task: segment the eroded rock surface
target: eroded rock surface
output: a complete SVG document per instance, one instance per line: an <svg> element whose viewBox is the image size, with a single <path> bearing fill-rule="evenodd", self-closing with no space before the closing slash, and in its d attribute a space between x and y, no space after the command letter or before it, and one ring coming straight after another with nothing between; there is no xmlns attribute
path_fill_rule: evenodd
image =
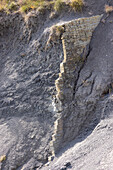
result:
<svg viewBox="0 0 113 170"><path fill-rule="evenodd" d="M72 169L76 170L81 169L85 170L90 169L113 169L112 143L113 135L112 136L113 124L113 84L113 56L112 39L113 37L111 29L112 29L113 23L109 24L113 17L112 13L106 20L105 24L101 22L94 32L91 40L90 45L91 50L86 62L80 73L78 81L76 87L73 108L68 106L67 105L68 111L64 113L66 113L64 128L69 133L65 134L69 137L67 139L73 138L72 134L74 135L78 131L78 137L73 142L69 144L57 154L54 161L50 163L49 167L42 168L45 170L52 169L56 170L66 168L65 166L66 162L70 162L71 166L71 170ZM73 124L77 128L73 128ZM73 131L70 130L73 129Z"/></svg>
<svg viewBox="0 0 113 170"><path fill-rule="evenodd" d="M24 18L19 14L12 15L6 16L1 17L0 26L1 35L0 40L0 149L0 156L5 155L7 159L1 163L1 169L7 170L10 169L16 169L24 164L30 164L32 168L40 166L47 161L48 156L49 152L49 142L50 142L53 129L52 127L55 119L54 114L52 103L53 97L55 93L55 87L54 83L58 76L60 63L63 59L62 52L61 40L57 38L57 45L55 45L55 40L50 45L48 49L46 49L47 42L49 38L50 30L49 28L44 30L43 26L46 19L45 15L39 14L35 15L29 14L28 20L24 20Z"/></svg>
<svg viewBox="0 0 113 170"><path fill-rule="evenodd" d="M78 131L80 130L81 126L81 121L85 121L81 119L79 123L79 118L76 117L76 112L75 114L74 112L75 116L72 116L73 110L76 110L75 99L74 99L76 95L76 85L77 85L80 74L81 71L84 66L85 62L86 62L91 49L90 48L90 41L94 30L98 25L102 16L100 15L101 16L96 16L88 18L84 18L78 19L74 21L70 21L70 22L63 25L64 29L64 32L61 37L63 46L64 55L64 59L62 63L60 65L60 70L59 77L55 82L57 93L56 97L58 101L57 100L56 107L56 112L60 113L59 114L59 118L56 121L54 126L55 130L54 134L53 135L53 142L52 140L54 151L52 152L57 152L60 147L64 145L64 143L67 143L73 139L78 135ZM82 119L86 119L85 115Z"/></svg>
<svg viewBox="0 0 113 170"><path fill-rule="evenodd" d="M20 14L0 14L0 161L0 168L3 170L9 170L13 169L20 170L39 169L47 160L51 153L50 144L54 130L54 123L57 118L59 118L59 112L56 111L57 103L61 113L65 113L63 119L58 119L57 123L62 126L57 127L58 133L61 129L62 135L61 146L64 146L67 142L72 140L78 135L82 135L81 140L84 140L86 134L91 130L91 132L101 119L106 119L110 114L112 119L112 101L109 97L110 93L112 94L113 70L113 55L112 41L113 37L112 32L113 23L112 22L113 18L112 13L105 19L105 23L100 23L94 32L90 44L90 48L87 46L85 55L86 61L79 61L77 67L78 74L74 73L74 86L72 80L71 84L74 88L74 92L71 99L65 100L64 96L58 100L58 96L56 99L56 93L55 80L58 79L60 71L60 64L63 60L64 53L63 50L61 37L66 34L64 25L68 25L71 21L83 17L88 18L92 15L101 15L104 11L104 6L107 1L100 0L91 2L87 0L87 5L82 13L76 14L71 13L67 16L68 12L64 10L62 14L52 19L50 17L50 11L36 12L29 13L25 18ZM79 49L81 53L80 60L84 55L84 50ZM78 154L77 158L81 157L80 150L76 150ZM70 65L70 59L69 61L70 70L73 68L73 61ZM77 168L83 166L77 163ZM68 54L76 55L72 51ZM67 93L66 81L65 84L66 89L65 96ZM58 169L64 166L59 164ZM112 162L106 158L104 161ZM74 168L74 164L68 160L71 164ZM68 75L69 80L73 79ZM63 26L58 29L58 25ZM52 169L54 169L54 165L51 165ZM67 66L65 62L63 66ZM61 78L64 74L60 74ZM112 151L110 155L112 158ZM110 129L112 126L111 122ZM94 4L94 9L92 4ZM87 40L85 44L87 45Z"/></svg>

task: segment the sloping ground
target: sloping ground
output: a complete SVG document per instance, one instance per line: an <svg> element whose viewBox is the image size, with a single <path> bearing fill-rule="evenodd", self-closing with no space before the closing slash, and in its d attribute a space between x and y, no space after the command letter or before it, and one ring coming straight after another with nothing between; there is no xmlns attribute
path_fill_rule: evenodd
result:
<svg viewBox="0 0 113 170"><path fill-rule="evenodd" d="M29 20L25 22L23 18L20 14L11 15L7 16L4 15L1 17L0 28L1 37L0 42L0 106L0 156L6 155L7 161L3 161L1 164L1 169L16 169L22 165L27 162L32 158L30 165L32 168L40 166L39 161L43 162L42 163L47 161L49 145L48 144L51 139L52 127L54 120L54 114L52 106L52 99L55 91L54 84L58 74L59 70L59 65L62 59L62 48L59 41L57 46L53 45L46 51L46 45L49 35L50 30L48 29L44 31L44 27L43 26L46 19L47 12L46 14L37 14L38 17L35 18L35 15L30 15Z"/></svg>
<svg viewBox="0 0 113 170"><path fill-rule="evenodd" d="M105 120L103 120L98 124L94 130L91 135L89 135L86 139L81 142L76 143L74 146L69 149L69 147L65 152L61 153L60 152L60 157L59 154L57 159L56 157L54 161L50 163L49 167L41 168L44 170L50 170L48 169L55 170L64 170L68 169L79 170L92 170L90 169L99 170L109 170L113 169L113 141L112 143L113 137L113 118L109 118ZM75 142L77 141L73 141L73 143ZM113 98L112 101L113 103Z"/></svg>
<svg viewBox="0 0 113 170"><path fill-rule="evenodd" d="M49 155L49 142L50 142L53 130L53 124L56 118L52 103L55 93L55 81L58 77L59 70L59 66L63 59L63 52L60 37L56 42L56 37L47 49L46 47L50 32L49 27L57 23L81 17L99 14L103 13L104 6L107 1L96 1L94 2L87 1L87 5L82 14L73 14L73 12L67 15L66 11L63 11L63 14L54 16L58 18L50 18L50 11L45 11L44 13L28 14L25 21L23 17L19 14L0 14L0 157L4 155L6 156L6 160L1 161L0 166L1 170L21 169L26 170L39 168L46 162ZM86 127L86 131L94 130L93 129L100 119L102 113L103 103L109 95L108 91L113 79L113 56L112 58L113 51L112 44L113 36L112 32L113 22L112 24L113 16L111 13L105 23L101 23L95 32L92 39L91 46L92 50L85 65L80 74L77 85L77 89L75 97L75 101L82 101L84 105L84 98L88 97L88 101L97 99L96 96L99 92L99 96L103 93L104 98L99 98L99 102L94 106L98 109L95 112L98 118L95 123L94 119L92 119L94 123L89 129L89 123ZM92 79L96 76L93 90L88 92L89 87L82 87L81 83L85 79ZM82 104L83 108L79 112L84 113L85 108ZM85 126L87 124L88 116L86 118ZM110 123L112 119L106 120ZM87 94L90 93L90 98ZM93 118L96 117L93 113Z"/></svg>

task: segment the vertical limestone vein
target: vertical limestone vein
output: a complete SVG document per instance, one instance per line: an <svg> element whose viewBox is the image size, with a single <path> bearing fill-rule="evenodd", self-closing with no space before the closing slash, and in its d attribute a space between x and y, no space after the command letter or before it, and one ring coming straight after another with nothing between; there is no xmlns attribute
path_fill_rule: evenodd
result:
<svg viewBox="0 0 113 170"><path fill-rule="evenodd" d="M100 20L101 16L93 16L95 17L85 18L81 18L70 22L65 24L65 31L62 36L62 40L64 55L64 59L60 66L60 72L59 77L56 81L55 83L57 91L57 98L58 98L63 102L68 102L72 101L73 93L74 83L76 80L78 72L80 69L85 60L86 55L85 54L85 50L90 41L94 30L98 24Z"/></svg>
<svg viewBox="0 0 113 170"><path fill-rule="evenodd" d="M59 116L57 120L55 121L54 126L54 134L53 134L51 143L52 147L52 152L53 156L63 145L63 140L64 142L67 137L67 132L65 135L65 129L62 127L64 126L66 117L64 120L66 106L68 106L73 100L73 96L76 84L78 84L74 82L78 81L78 77L86 59L87 55L86 53L88 44L89 44L94 30L97 26L99 23L102 16L103 15L99 15L87 18L82 18L74 20L71 21L64 24L65 30L62 35L61 37L62 41L64 55L64 59L62 63L60 65L60 70L59 77L55 82L55 84L57 92L56 99L57 97L56 112L57 112Z"/></svg>

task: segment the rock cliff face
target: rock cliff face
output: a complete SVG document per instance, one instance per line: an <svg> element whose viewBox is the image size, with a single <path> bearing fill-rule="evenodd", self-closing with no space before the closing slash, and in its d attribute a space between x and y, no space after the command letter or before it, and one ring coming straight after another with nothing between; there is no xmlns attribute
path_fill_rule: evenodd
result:
<svg viewBox="0 0 113 170"><path fill-rule="evenodd" d="M59 112L60 112L58 121L56 121L55 127L56 129L53 138L54 153L59 148L66 144L68 140L73 139L77 134L78 136L74 141L58 154L53 162L51 162L49 167L43 168L47 170L50 169L58 170L59 169L68 169L67 163L72 165L68 167L76 170L81 169L85 170L90 169L112 169L113 167L112 160L113 162L112 149L113 146L111 141L113 137L112 133L113 127L113 108L112 104L113 98L113 53L112 42L113 36L112 32L113 20L113 13L112 13L106 17L106 14L103 19L99 24L93 33L89 46L90 46L86 61L80 71L76 86L74 95L73 102L69 101L65 104L62 102L60 106ZM61 101L65 100L64 97ZM59 144L61 141L62 146ZM61 131L61 133L57 134Z"/></svg>
<svg viewBox="0 0 113 170"><path fill-rule="evenodd" d="M57 99L56 109L54 109L58 112L59 116L58 121L57 119L54 126L55 130L55 131L53 135L53 140L50 145L53 145L53 153L57 151L62 146L70 141L76 137L77 137L79 131L81 127L81 119L79 123L79 118L74 118L72 114L74 107L76 111L76 106L77 105L73 106L74 97L75 97L77 81L78 81L81 70L83 67L86 61L91 49L90 48L90 41L94 30L97 26L99 23L102 16L100 15L101 16L96 16L88 18L83 18L75 20L68 22L63 25L59 26L60 27L64 27L64 32L61 37L63 46L64 58L63 62L60 65L60 70L59 77L55 82L57 93L56 97ZM82 121L84 121L85 118L86 120L86 116L84 116ZM76 113L75 112L75 117L76 117Z"/></svg>
<svg viewBox="0 0 113 170"><path fill-rule="evenodd" d="M60 14L55 14L53 18L51 16L51 11L47 10L43 11L37 11L28 13L24 18L20 13L12 14L8 14L0 13L0 166L1 170L19 170L40 169L48 161L48 157L50 158L56 154L60 148L65 146L74 139L81 141L85 139L88 134L92 132L92 136L87 139L87 143L75 150L76 154L76 161L80 156L80 161L72 164L73 165L72 169L81 169L80 162L83 162L81 155L88 155L85 151L90 152L88 147L95 149L99 144L99 135L102 137L103 141L108 140L112 141L110 136L112 125L112 102L113 80L113 36L112 32L113 22L113 16L111 12L107 17L105 13L101 21L104 5L108 2L104 0L96 0L92 2L90 0L86 0L88 5L83 9L83 13L75 13L71 12L67 15L67 8ZM58 170L60 169L60 164L56 166L53 165L45 169ZM105 132L101 131L105 125L106 121L108 129ZM110 133L104 138L104 134L108 132ZM80 150L85 150L81 154ZM95 145L91 146L93 142ZM102 122L99 121L103 118ZM109 123L109 117L111 118Z"/></svg>

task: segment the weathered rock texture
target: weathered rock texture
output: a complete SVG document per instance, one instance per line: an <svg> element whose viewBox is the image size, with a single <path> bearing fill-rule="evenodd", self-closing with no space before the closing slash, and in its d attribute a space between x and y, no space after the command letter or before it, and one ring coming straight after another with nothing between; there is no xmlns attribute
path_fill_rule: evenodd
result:
<svg viewBox="0 0 113 170"><path fill-rule="evenodd" d="M79 136L60 151L60 153L56 154L55 160L52 161L48 167L42 168L45 170L53 169L55 170L64 169L68 169L67 164L67 162L71 164L69 168L74 170L83 169L83 170L92 169L98 170L99 169L113 169L113 156L112 152L113 144L112 139L113 141L113 34L112 30L113 24L113 12L108 16L104 15L102 22L100 22L98 26L93 33L90 43L90 49L88 54L87 59L82 68L79 74L75 90L75 94L73 98L73 103L69 105L66 102L66 105L63 105L64 110L60 113L64 113L65 117L63 117L62 121L56 121L56 128L59 122L58 130L60 125L63 121L66 122L61 125L63 128L61 132L65 132L65 136L62 136L61 141L63 141L62 144L71 139L77 134L79 134ZM65 141L62 140L65 139Z"/></svg>
<svg viewBox="0 0 113 170"><path fill-rule="evenodd" d="M77 51L82 54L76 56L77 53L71 51L67 51L66 40L69 39L66 34L69 25L73 22L77 24L80 30L79 24L76 23L75 18L80 22L83 20L77 18L85 17L89 20L89 16L96 15L101 15L104 11L104 7L108 0L93 0L95 1L87 0L86 7L84 7L83 12L74 14L71 10L68 14L66 7L62 12L51 17L51 11L47 10L31 12L27 14L25 19L20 13L13 14L8 14L0 13L0 168L3 170L20 169L27 170L31 169L35 170L40 168L47 160L47 159L50 154L50 143L53 132L54 134L53 139L57 141L54 145L53 154L58 150L60 141L60 146L64 146L69 141L73 139L79 134L83 135L82 141L87 132L92 131L100 120L100 117L105 118L108 116L108 112L112 110L112 100L103 100L109 96L113 82L113 35L112 31L113 25L113 17L111 13L104 23L101 22L93 33L90 44L89 46L85 36L86 44L86 50L77 49ZM73 56L76 57L75 63L76 69L72 73L68 70L68 66L73 71L73 61L65 55L65 60L63 61L63 45L61 38L63 38L65 50L65 54L70 53L69 57ZM56 92L55 82L58 78L62 80L61 87L57 80L56 83L61 93ZM60 63L64 61L60 71ZM54 128L55 132L53 131L54 121L56 128ZM73 45L73 41L67 45ZM93 20L97 19L97 23L99 22L98 17ZM79 43L83 42L79 38ZM79 36L86 31L85 29ZM77 26L73 29L77 30ZM67 96L67 91L70 97ZM78 152L78 157L81 156ZM48 169L55 169L54 167ZM75 36L75 31L73 37ZM55 121L58 118L56 122Z"/></svg>
<svg viewBox="0 0 113 170"><path fill-rule="evenodd" d="M73 139L78 135L78 131L79 131L81 127L81 122L77 123L78 120L79 122L79 117L77 121L77 118L73 120L72 113L74 109L75 106L72 104L74 100L76 88L76 86L79 76L80 72L84 65L85 61L86 61L90 51L90 46L88 46L90 42L94 29L96 28L99 23L102 16L100 15L101 16L97 16L86 18L81 18L64 24L62 27L64 27L64 32L61 37L63 46L64 55L64 59L62 63L60 65L60 70L59 77L55 82L57 92L57 96L56 96L58 104L56 104L56 111L60 114L58 120L57 119L54 126L55 130L53 136L53 140L50 145L53 145L53 154L62 146L67 143ZM85 116L81 119L86 119ZM75 116L76 118L76 114L75 112ZM74 135L73 133L74 130Z"/></svg>
<svg viewBox="0 0 113 170"><path fill-rule="evenodd" d="M27 168L28 169L36 167L40 167L45 161L46 163L49 152L49 143L51 139L54 120L55 120L52 103L53 97L55 93L55 81L58 77L60 62L63 60L61 40L57 38L57 46L54 39L47 50L46 46L50 33L50 28L44 29L45 28L44 24L48 17L48 10L47 13L40 13L34 14L30 13L26 16L26 20L19 14L14 14L4 15L0 17L0 34L1 32L0 41L0 157L6 154L6 160L0 163L1 169L7 170L11 169L15 169L19 168L23 166L23 169ZM24 166L22 165L27 164Z"/></svg>

